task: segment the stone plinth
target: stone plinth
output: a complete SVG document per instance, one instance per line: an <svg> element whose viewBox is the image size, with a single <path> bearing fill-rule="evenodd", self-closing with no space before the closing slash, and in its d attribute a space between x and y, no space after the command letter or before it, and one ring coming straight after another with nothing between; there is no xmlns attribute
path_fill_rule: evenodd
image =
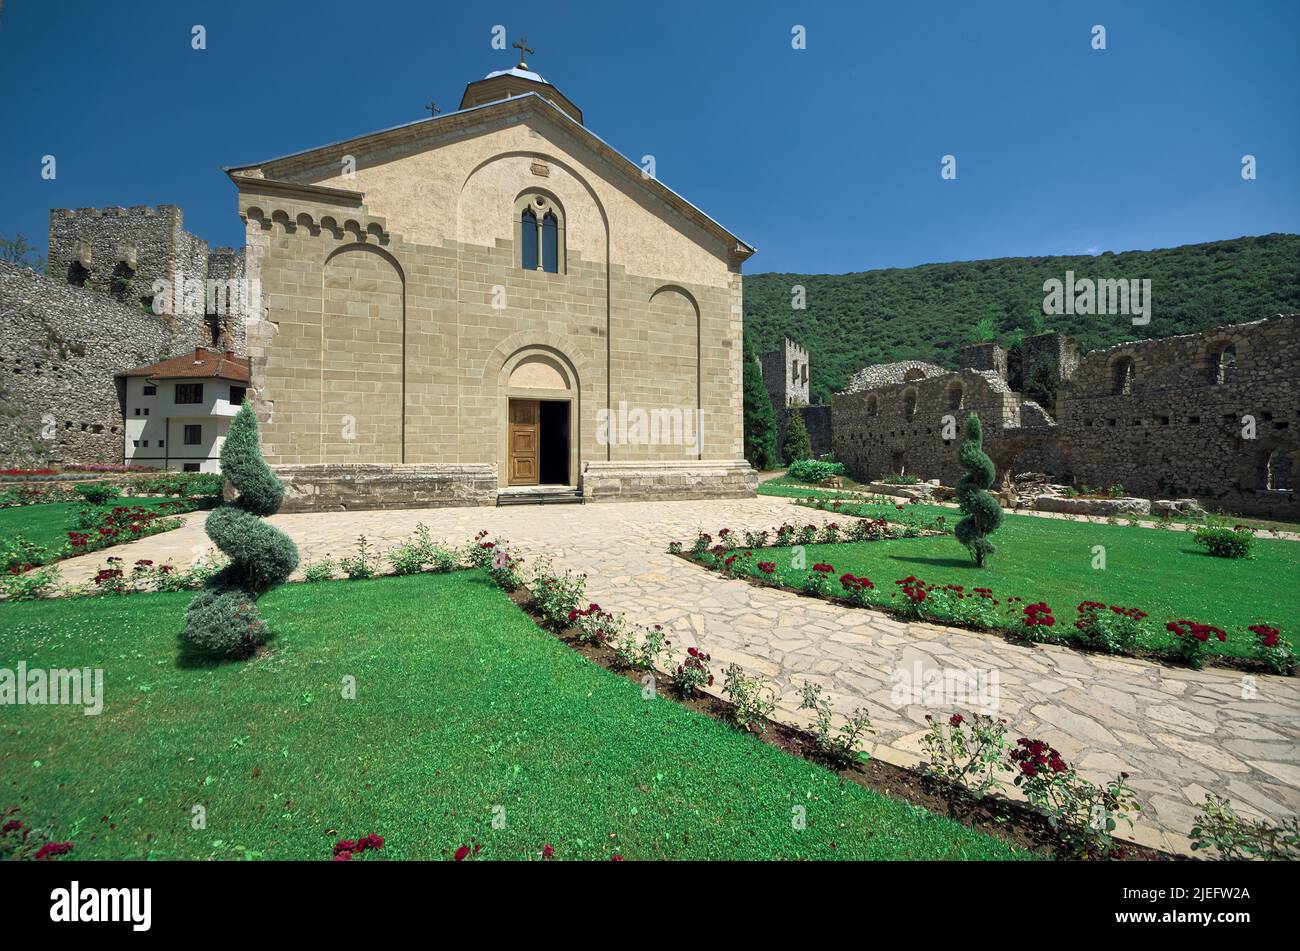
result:
<svg viewBox="0 0 1300 951"><path fill-rule="evenodd" d="M1041 495L1034 500L1033 508L1038 511L1101 516L1120 516L1149 515L1151 511L1151 502L1147 499L1131 497L1105 498L1076 498Z"/></svg>
<svg viewBox="0 0 1300 951"><path fill-rule="evenodd" d="M754 497L759 476L746 460L734 460L700 461L696 460L628 462L596 461L586 463L583 475L583 497L590 502L658 499L662 500Z"/></svg>
<svg viewBox="0 0 1300 951"><path fill-rule="evenodd" d="M321 465L287 465L272 467L284 483L286 490L281 512L332 511L449 506L492 505L496 500L498 478L495 466L488 464L426 464L360 465L325 464Z"/></svg>

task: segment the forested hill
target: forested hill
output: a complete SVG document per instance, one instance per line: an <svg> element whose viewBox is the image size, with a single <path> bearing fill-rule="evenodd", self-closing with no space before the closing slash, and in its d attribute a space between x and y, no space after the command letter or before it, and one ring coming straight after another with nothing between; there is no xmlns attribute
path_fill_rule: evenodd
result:
<svg viewBox="0 0 1300 951"><path fill-rule="evenodd" d="M1171 336L1300 310L1300 234L1273 234L1158 250L1073 256L1023 257L928 265L836 275L755 273L744 277L745 328L760 353L776 348L784 334L809 349L813 402L824 402L864 365L915 358L955 369L957 349L969 342L992 339L1012 346L1021 335L1053 330L1074 335L1083 351L1131 340ZM1054 278L1064 281L1067 269L1077 278L1151 279L1152 316L1149 325L1135 327L1125 316L1043 315L1044 281ZM806 310L792 309L792 287L806 288Z"/></svg>

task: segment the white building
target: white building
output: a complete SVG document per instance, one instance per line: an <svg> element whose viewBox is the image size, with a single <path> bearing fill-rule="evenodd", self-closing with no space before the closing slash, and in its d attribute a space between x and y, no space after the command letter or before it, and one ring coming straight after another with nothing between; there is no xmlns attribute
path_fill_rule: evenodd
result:
<svg viewBox="0 0 1300 951"><path fill-rule="evenodd" d="M219 456L229 424L245 398L250 376L247 358L200 348L193 352L129 371L121 376L124 381L125 434L123 463L184 471L220 472Z"/></svg>

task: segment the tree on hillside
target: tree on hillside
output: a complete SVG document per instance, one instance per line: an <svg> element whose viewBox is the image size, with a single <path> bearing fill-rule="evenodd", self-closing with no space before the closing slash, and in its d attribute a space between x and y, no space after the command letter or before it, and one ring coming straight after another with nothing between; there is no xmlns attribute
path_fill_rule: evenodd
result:
<svg viewBox="0 0 1300 951"><path fill-rule="evenodd" d="M790 411L782 442L782 457L787 465L798 461L812 458L812 452L809 435L802 414L797 407L793 407Z"/></svg>
<svg viewBox="0 0 1300 951"><path fill-rule="evenodd" d="M987 559L996 550L988 538L1002 523L1003 513L996 499L986 490L992 486L995 476L994 464L982 450L982 425L977 414L971 413L966 421L965 438L959 450L959 460L965 472L955 488L960 509L966 516L954 527L957 540L967 547L978 566L982 567Z"/></svg>
<svg viewBox="0 0 1300 951"><path fill-rule="evenodd" d="M776 464L776 422L770 398L763 381L761 367L757 359L751 338L747 334L744 341L743 371L744 445L745 457L755 469L762 471L774 468Z"/></svg>
<svg viewBox="0 0 1300 951"><path fill-rule="evenodd" d="M17 234L13 239L0 235L0 260L24 266L39 272L44 272L45 268L44 258L38 253L39 249L28 242L22 234Z"/></svg>
<svg viewBox="0 0 1300 951"><path fill-rule="evenodd" d="M248 657L266 639L267 625L258 612L256 600L286 579L298 565L298 551L289 536L262 520L279 510L285 488L266 464L260 452L257 420L251 401L246 401L232 422L219 457L225 479L239 492L238 498L215 509L204 522L207 535L231 560L189 603L182 639L200 650L221 653L234 657Z"/></svg>

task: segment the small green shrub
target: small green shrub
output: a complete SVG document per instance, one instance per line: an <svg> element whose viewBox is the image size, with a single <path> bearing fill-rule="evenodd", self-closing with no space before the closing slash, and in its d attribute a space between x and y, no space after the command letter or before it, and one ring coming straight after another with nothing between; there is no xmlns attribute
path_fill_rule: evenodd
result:
<svg viewBox="0 0 1300 951"><path fill-rule="evenodd" d="M916 485L920 483L919 477L913 475L895 474L886 474L880 481L886 484L895 485Z"/></svg>
<svg viewBox="0 0 1300 951"><path fill-rule="evenodd" d="M0 541L0 572L9 573L15 571L23 571L42 564L52 559L52 552L45 547L30 541L20 534L11 539Z"/></svg>
<svg viewBox="0 0 1300 951"><path fill-rule="evenodd" d="M1221 860L1250 860L1254 859L1294 861L1300 860L1300 825L1294 816L1279 826L1243 819L1235 813L1229 800L1207 793L1206 800L1191 830L1192 850L1213 850Z"/></svg>
<svg viewBox="0 0 1300 951"><path fill-rule="evenodd" d="M1147 614L1135 608L1125 608L1118 606L1107 606L1099 602L1085 601L1078 606L1079 617L1069 639L1080 646L1112 653L1132 653L1140 643L1149 638L1153 632L1145 621Z"/></svg>
<svg viewBox="0 0 1300 951"><path fill-rule="evenodd" d="M304 580L309 583L317 583L332 580L336 569L335 563L328 558L320 561L309 563L304 569Z"/></svg>
<svg viewBox="0 0 1300 951"><path fill-rule="evenodd" d="M1195 543L1206 549L1211 556L1226 558L1249 558L1255 539L1253 531L1243 526L1229 527L1225 524L1217 522L1196 527L1194 534Z"/></svg>
<svg viewBox="0 0 1300 951"><path fill-rule="evenodd" d="M983 714L972 715L968 724L966 716L954 712L944 725L926 714L929 730L922 739L922 747L927 756L926 769L932 774L954 783L966 791L977 796L992 792L1003 785L997 774L1009 770L1005 760L1005 721Z"/></svg>
<svg viewBox="0 0 1300 951"><path fill-rule="evenodd" d="M585 575L576 575L567 569L563 575L556 575L548 562L542 561L536 567L531 585L531 589L535 604L547 626L553 630L560 631L572 623L580 606L585 599Z"/></svg>
<svg viewBox="0 0 1300 951"><path fill-rule="evenodd" d="M714 686L714 677L710 669L711 655L691 646L681 662L672 673L673 683L680 695L688 698L696 695L707 687Z"/></svg>
<svg viewBox="0 0 1300 951"><path fill-rule="evenodd" d="M491 566L496 548L496 543L488 539L489 532L481 529L467 545L465 551L465 559L473 567L485 570Z"/></svg>
<svg viewBox="0 0 1300 951"><path fill-rule="evenodd" d="M196 595L187 609L185 639L200 649L233 657L245 657L266 640L268 626L259 615L256 604L247 592L239 588L205 588Z"/></svg>
<svg viewBox="0 0 1300 951"><path fill-rule="evenodd" d="M61 580L60 570L56 564L22 573L0 573L0 599L12 601L35 600L51 596L57 589Z"/></svg>
<svg viewBox="0 0 1300 951"><path fill-rule="evenodd" d="M734 662L727 667L724 676L722 693L734 704L731 713L734 723L745 731L762 733L766 731L766 721L776 706L776 692L774 687L759 675L749 677L740 666Z"/></svg>
<svg viewBox="0 0 1300 951"><path fill-rule="evenodd" d="M620 662L630 669L650 672L655 670L664 652L670 645L661 626L655 625L644 631L644 635L639 639L635 630L627 631L611 645Z"/></svg>
<svg viewBox="0 0 1300 951"><path fill-rule="evenodd" d="M435 547L433 543L427 525L418 523L411 539L395 547L388 552L387 557L397 575L408 575L422 572L432 565Z"/></svg>
<svg viewBox="0 0 1300 951"><path fill-rule="evenodd" d="M809 483L817 483L825 479L833 477L842 477L847 475L846 467L840 462L807 459L802 459L791 462L786 476L797 481Z"/></svg>
<svg viewBox="0 0 1300 951"><path fill-rule="evenodd" d="M1010 763L1017 771L1014 782L1025 794L1030 803L1045 815L1049 824L1058 834L1068 854L1076 858L1108 858L1114 846L1113 834L1120 820L1132 826L1131 814L1141 809L1133 792L1127 784L1128 774L1123 772L1104 786L1094 784L1080 776L1075 769L1067 764L1056 750L1043 741L1021 737L1009 755Z"/></svg>
<svg viewBox="0 0 1300 951"><path fill-rule="evenodd" d="M814 711L816 722L814 736L817 749L820 754L839 766L846 766L852 763L864 752L860 747L865 734L874 733L867 710L857 707L846 719L837 734L832 734L833 713L829 697L823 696L820 686L805 682L802 688L802 699L799 709L808 709Z"/></svg>
<svg viewBox="0 0 1300 951"><path fill-rule="evenodd" d="M103 482L77 484L74 489L90 505L100 506L108 504L118 499L120 495L119 488Z"/></svg>
<svg viewBox="0 0 1300 951"><path fill-rule="evenodd" d="M339 566L351 580L363 580L373 578L377 570L377 559L365 536L358 536L355 555L340 559Z"/></svg>
<svg viewBox="0 0 1300 951"><path fill-rule="evenodd" d="M524 586L522 570L523 559L511 555L506 549L503 542L499 542L494 554L491 564L487 570L490 577L497 586L507 592L513 592Z"/></svg>

